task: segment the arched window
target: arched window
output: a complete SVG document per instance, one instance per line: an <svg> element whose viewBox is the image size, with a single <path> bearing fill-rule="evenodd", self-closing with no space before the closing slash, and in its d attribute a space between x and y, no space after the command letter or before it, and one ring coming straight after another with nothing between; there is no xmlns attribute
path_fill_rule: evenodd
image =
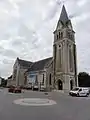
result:
<svg viewBox="0 0 90 120"><path fill-rule="evenodd" d="M61 35L59 31L59 38L61 38Z"/></svg>
<svg viewBox="0 0 90 120"><path fill-rule="evenodd" d="M63 32L61 32L61 40L63 37Z"/></svg>
<svg viewBox="0 0 90 120"><path fill-rule="evenodd" d="M57 36L57 41L58 39L58 34Z"/></svg>
<svg viewBox="0 0 90 120"><path fill-rule="evenodd" d="M70 38L70 32L67 32L68 38Z"/></svg>
<svg viewBox="0 0 90 120"><path fill-rule="evenodd" d="M73 59L71 46L70 44L69 49L69 59L70 71L71 73L73 70Z"/></svg>
<svg viewBox="0 0 90 120"><path fill-rule="evenodd" d="M59 53L59 68L61 68L61 58L62 60L61 56L62 58L61 53L61 48L60 46Z"/></svg>
<svg viewBox="0 0 90 120"><path fill-rule="evenodd" d="M72 33L71 35L71 40L73 40L74 39L74 35Z"/></svg>
<svg viewBox="0 0 90 120"><path fill-rule="evenodd" d="M44 73L43 76L42 84L44 84Z"/></svg>
<svg viewBox="0 0 90 120"><path fill-rule="evenodd" d="M72 33L68 31L67 34L69 39L73 39L73 37Z"/></svg>
<svg viewBox="0 0 90 120"><path fill-rule="evenodd" d="M49 85L53 84L52 83L51 78L51 74L50 72L49 79Z"/></svg>

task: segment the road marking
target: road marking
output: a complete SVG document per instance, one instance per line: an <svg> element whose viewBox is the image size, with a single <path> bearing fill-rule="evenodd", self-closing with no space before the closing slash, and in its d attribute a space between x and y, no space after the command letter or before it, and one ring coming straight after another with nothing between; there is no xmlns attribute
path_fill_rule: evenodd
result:
<svg viewBox="0 0 90 120"><path fill-rule="evenodd" d="M27 106L47 106L56 104L57 103L53 100L48 99L34 98L22 98L24 99L20 99L14 100L14 103L17 104Z"/></svg>

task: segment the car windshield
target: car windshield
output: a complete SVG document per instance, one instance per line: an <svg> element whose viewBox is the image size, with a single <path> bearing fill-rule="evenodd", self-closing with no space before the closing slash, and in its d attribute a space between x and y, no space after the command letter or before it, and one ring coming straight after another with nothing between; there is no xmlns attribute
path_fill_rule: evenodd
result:
<svg viewBox="0 0 90 120"><path fill-rule="evenodd" d="M78 91L79 89L80 88L75 88L71 91Z"/></svg>

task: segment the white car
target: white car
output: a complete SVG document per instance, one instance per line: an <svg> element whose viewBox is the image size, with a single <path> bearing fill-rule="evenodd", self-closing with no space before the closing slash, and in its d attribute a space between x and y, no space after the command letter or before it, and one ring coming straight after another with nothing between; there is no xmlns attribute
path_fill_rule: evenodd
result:
<svg viewBox="0 0 90 120"><path fill-rule="evenodd" d="M45 86L43 85L41 85L40 91L44 91L45 90Z"/></svg>
<svg viewBox="0 0 90 120"><path fill-rule="evenodd" d="M89 88L79 87L77 87L73 89L69 92L69 95L74 96L87 96L88 98L89 94L89 90L90 92Z"/></svg>

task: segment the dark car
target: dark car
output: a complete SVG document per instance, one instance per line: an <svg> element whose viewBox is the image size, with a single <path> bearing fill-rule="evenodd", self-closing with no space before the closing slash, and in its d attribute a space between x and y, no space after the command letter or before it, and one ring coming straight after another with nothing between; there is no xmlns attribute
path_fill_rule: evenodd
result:
<svg viewBox="0 0 90 120"><path fill-rule="evenodd" d="M8 88L8 92L14 93L13 92L15 88L15 86L10 86L9 90Z"/></svg>
<svg viewBox="0 0 90 120"><path fill-rule="evenodd" d="M20 87L15 87L13 92L16 93L21 93L22 91Z"/></svg>

